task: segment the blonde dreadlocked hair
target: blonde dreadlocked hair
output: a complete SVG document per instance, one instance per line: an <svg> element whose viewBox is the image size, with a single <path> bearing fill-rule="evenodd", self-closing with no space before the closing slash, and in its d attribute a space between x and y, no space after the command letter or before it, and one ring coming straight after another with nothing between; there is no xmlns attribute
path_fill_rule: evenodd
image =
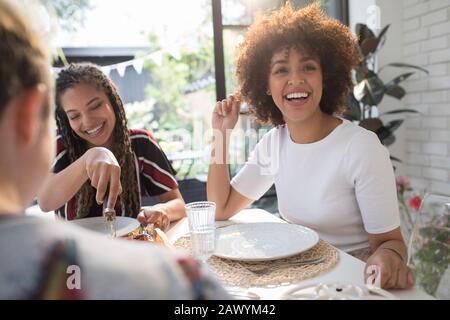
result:
<svg viewBox="0 0 450 320"><path fill-rule="evenodd" d="M99 90L103 90L107 97L114 111L116 119L116 124L112 134L114 143L111 151L113 152L121 168L121 183L124 191L120 196L126 215L135 217L139 211L140 207L140 198L139 194L134 155L132 151L129 133L127 126L127 121L122 101L113 82L95 65L90 63L74 63L61 70L56 81L56 109L55 114L58 130L61 135L69 156L71 163L75 161L83 155L88 149L87 142L81 138L71 129L68 118L62 107L61 100L62 94L67 90L74 87L79 84L86 84L95 86ZM95 200L95 190L87 180L77 193L77 208L76 213L78 219L88 215Z"/></svg>

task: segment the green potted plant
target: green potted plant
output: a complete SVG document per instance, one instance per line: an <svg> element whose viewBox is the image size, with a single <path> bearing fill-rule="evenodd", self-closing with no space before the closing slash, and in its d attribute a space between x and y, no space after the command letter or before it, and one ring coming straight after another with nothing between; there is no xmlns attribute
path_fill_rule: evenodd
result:
<svg viewBox="0 0 450 320"><path fill-rule="evenodd" d="M395 141L394 131L400 127L405 119L397 119L384 123L382 117L386 115L410 113L418 113L418 111L411 109L399 109L386 112L379 114L378 107L386 94L400 100L406 95L406 90L399 84L414 75L417 70L428 74L427 70L418 66L402 63L390 63L382 67L377 70L377 63L376 58L377 54L383 46L386 40L386 34L390 25L388 25L382 29L378 36L369 28L364 24L357 24L355 32L358 37L358 47L361 57L361 63L354 69L354 89L348 100L348 107L344 115L346 119L359 122L359 125L376 133L382 143L387 146L392 145ZM415 69L416 71L411 71L402 73L388 82L384 82L378 75L386 67ZM391 156L392 160L401 162L398 158Z"/></svg>

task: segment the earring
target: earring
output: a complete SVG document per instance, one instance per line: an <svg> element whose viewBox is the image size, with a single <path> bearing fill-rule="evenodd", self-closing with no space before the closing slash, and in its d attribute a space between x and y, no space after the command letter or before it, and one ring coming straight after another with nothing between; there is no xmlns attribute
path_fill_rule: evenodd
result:
<svg viewBox="0 0 450 320"><path fill-rule="evenodd" d="M271 95L271 94L270 90L267 90L266 93L267 95Z"/></svg>

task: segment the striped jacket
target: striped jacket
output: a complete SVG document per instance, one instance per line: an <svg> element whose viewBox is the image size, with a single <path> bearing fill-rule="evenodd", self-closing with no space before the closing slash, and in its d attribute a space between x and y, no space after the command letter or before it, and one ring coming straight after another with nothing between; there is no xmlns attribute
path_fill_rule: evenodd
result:
<svg viewBox="0 0 450 320"><path fill-rule="evenodd" d="M179 187L173 175L173 171L166 156L155 139L149 132L143 130L131 129L130 134L131 144L136 163L139 191L141 198L145 196L157 196ZM57 173L68 167L71 164L66 148L60 135L57 136L57 155L54 162L53 168L53 172ZM68 220L73 220L76 216L76 195L57 211L57 215ZM87 217L102 216L102 207L94 203ZM116 205L116 212L125 214L120 207L120 197Z"/></svg>

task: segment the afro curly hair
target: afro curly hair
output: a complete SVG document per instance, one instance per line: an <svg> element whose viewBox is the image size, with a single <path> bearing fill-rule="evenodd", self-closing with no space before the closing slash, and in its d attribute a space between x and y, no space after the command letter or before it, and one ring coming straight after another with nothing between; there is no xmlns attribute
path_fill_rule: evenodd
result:
<svg viewBox="0 0 450 320"><path fill-rule="evenodd" d="M346 99L353 85L352 80L352 69L361 61L357 48L357 39L345 25L338 21L327 16L320 8L320 2L315 2L302 9L296 10L289 1L281 8L259 17L249 28L242 44L237 48L236 65L236 78L238 85L237 96L249 104L249 112L258 121L264 124L281 125L285 123L283 116L271 97L266 94L271 60L274 53L283 48L295 48L316 58L320 61L323 79L323 92L320 104L321 111L329 115L341 113L345 108Z"/></svg>

